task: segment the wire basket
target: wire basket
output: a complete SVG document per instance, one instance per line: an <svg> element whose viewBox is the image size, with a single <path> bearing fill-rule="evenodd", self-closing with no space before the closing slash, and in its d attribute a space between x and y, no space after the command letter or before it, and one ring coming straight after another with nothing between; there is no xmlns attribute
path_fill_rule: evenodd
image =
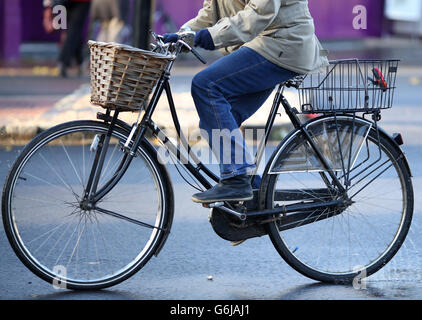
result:
<svg viewBox="0 0 422 320"><path fill-rule="evenodd" d="M121 44L90 41L88 43L91 52L90 64L91 86L91 103L109 109L124 111L138 111L144 107L151 93L167 66L175 57L171 55L163 55Z"/></svg>
<svg viewBox="0 0 422 320"><path fill-rule="evenodd" d="M397 72L399 60L366 60L350 59L348 60L341 60L331 61L329 67L328 65L323 73L306 76L299 90L299 98L302 110L302 113L353 113L357 112L372 113L377 112L382 109L391 108L393 102Z"/></svg>

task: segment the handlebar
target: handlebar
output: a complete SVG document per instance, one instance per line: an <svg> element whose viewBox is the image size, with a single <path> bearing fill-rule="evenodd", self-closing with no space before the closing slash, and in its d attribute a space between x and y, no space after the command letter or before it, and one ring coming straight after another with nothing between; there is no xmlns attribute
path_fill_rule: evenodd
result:
<svg viewBox="0 0 422 320"><path fill-rule="evenodd" d="M164 39L162 35L157 34L152 31L150 31L156 43L157 44L152 44L153 51L159 51L159 53L167 54L171 53L177 56L184 48L190 52L203 64L207 64L207 61L198 53L199 52L187 43L189 38L193 39L196 33L192 31L185 31L178 34L178 40L173 43L164 43Z"/></svg>

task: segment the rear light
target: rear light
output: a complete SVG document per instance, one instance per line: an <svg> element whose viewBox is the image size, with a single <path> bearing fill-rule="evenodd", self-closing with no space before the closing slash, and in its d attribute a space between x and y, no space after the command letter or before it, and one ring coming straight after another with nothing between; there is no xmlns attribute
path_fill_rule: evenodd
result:
<svg viewBox="0 0 422 320"><path fill-rule="evenodd" d="M395 142L400 146L404 144L404 141L401 133L394 133L392 137Z"/></svg>

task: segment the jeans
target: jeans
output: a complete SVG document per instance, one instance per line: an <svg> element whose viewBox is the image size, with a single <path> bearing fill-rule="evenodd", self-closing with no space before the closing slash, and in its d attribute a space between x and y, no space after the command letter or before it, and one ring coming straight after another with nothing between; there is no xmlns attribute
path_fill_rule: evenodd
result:
<svg viewBox="0 0 422 320"><path fill-rule="evenodd" d="M298 75L293 72L280 67L269 61L250 48L243 47L231 54L220 59L196 75L192 82L192 95L200 120L199 127L207 134L206 138L219 163L221 179L226 179L243 174L249 174L256 170L256 166L239 128L243 122L255 113L267 99L277 84L288 80Z"/></svg>

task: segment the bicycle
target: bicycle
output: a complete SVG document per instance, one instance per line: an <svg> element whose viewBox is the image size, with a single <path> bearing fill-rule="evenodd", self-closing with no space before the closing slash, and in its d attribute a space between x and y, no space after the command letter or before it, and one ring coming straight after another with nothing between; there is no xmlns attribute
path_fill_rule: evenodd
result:
<svg viewBox="0 0 422 320"><path fill-rule="evenodd" d="M279 254L290 266L305 276L318 281L341 284L350 283L365 270L366 277L374 274L393 258L406 238L412 219L414 201L410 167L400 147L403 142L400 134L389 135L378 126L382 110L392 107L398 60L340 60L331 62L325 73L297 77L279 85L254 161L259 165L281 105L295 128L279 144L266 165L259 189L254 190L254 199L247 202L210 203L210 222L215 232L225 240L239 241L268 235ZM173 44L164 44L161 36L155 35L154 52L168 58L159 76L148 104L133 107L139 112L137 121L131 126L117 118L127 104L123 101L118 108L105 107L107 112L97 114L97 120L75 121L61 124L39 134L23 150L12 167L3 190L2 212L5 231L13 249L22 262L39 277L51 283L60 279L70 289L97 289L113 286L129 278L138 271L154 256L158 256L170 233L174 212L173 188L166 166L160 162L158 151L148 139L149 135L166 147L169 153L179 160L186 172L203 188L209 188L220 179L195 156L182 133L169 82L171 70L175 60L182 51L189 51L205 64L204 59L186 41L193 34L186 32ZM165 92L170 111L181 144L175 145L151 119L159 99ZM298 89L301 106L300 111L290 105L283 92L289 87ZM304 123L299 118L299 113L320 115Z"/></svg>

